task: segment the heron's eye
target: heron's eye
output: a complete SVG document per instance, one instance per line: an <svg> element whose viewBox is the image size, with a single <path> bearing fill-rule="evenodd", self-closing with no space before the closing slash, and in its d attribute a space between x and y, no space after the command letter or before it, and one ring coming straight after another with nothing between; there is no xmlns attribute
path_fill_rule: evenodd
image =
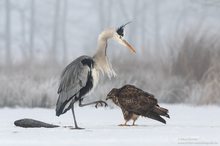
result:
<svg viewBox="0 0 220 146"><path fill-rule="evenodd" d="M118 28L116 32L117 32L117 33L120 37L120 38L124 36L124 26L122 26Z"/></svg>

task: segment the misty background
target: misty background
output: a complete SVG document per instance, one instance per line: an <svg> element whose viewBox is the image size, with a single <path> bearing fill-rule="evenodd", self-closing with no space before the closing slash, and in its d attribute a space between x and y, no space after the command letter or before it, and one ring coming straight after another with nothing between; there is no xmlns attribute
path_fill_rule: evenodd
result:
<svg viewBox="0 0 220 146"><path fill-rule="evenodd" d="M220 12L220 0L79 0L0 0L0 107L46 107L53 108L56 104L59 79L60 74L66 65L81 55L93 55L96 50L97 37L102 30L109 27L117 27L129 21L133 22L124 28L126 32L125 37L137 50L137 54L132 54L125 48L110 39L108 46L108 55L117 74L116 78L109 79L103 76L94 92L88 96L87 100L105 99L108 92L114 87L118 88L126 84L133 84L142 89L155 95L159 102L168 103L183 103L197 105L211 104L220 105Z"/></svg>

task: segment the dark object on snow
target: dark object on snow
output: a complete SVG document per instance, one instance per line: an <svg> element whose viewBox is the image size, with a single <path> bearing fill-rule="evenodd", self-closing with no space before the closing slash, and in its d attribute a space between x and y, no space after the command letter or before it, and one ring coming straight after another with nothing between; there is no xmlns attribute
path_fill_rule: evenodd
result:
<svg viewBox="0 0 220 146"><path fill-rule="evenodd" d="M161 122L165 124L166 124L166 121L160 116L166 116L164 117L171 118L168 114L168 110L164 108L159 106L157 100L153 95L142 90L132 85L126 85L118 89L114 88L108 93L107 98L108 99L105 100L110 99L117 105L121 108L125 120L125 124L122 124L122 126L126 126L128 121L132 119L133 120L133 124L134 126L135 122L139 116L142 116L150 118Z"/></svg>
<svg viewBox="0 0 220 146"><path fill-rule="evenodd" d="M47 128L54 128L59 127L61 126L45 123L37 120L31 119L26 119L28 118L24 119L16 120L14 123L15 125L20 127L27 128L38 128L42 127Z"/></svg>

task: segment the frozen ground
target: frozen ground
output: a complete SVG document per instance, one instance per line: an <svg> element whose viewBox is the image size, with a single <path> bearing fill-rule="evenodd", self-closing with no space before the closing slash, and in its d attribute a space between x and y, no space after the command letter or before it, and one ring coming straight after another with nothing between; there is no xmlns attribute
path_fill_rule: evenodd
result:
<svg viewBox="0 0 220 146"><path fill-rule="evenodd" d="M99 146L109 146L107 145L122 146L124 145L129 146L156 146L167 145L171 146L176 145L220 145L220 107L212 106L205 106L195 107L183 105L169 105L162 105L170 110L171 119L167 119L167 124L163 125L162 123L144 118L140 118L136 123L140 126L130 127L119 127L118 124L123 122L121 111L117 109L102 108L96 109L92 107L76 108L76 112L79 126L87 128L84 130L72 130L68 128L54 128L50 129L42 128L26 129L13 126L14 121L21 118L32 118L55 124L58 124L64 126L69 126L73 125L71 111L60 117L56 117L54 109L28 109L20 108L12 109L6 108L0 109L0 113L1 117L0 122L0 146L51 146L49 145L58 146L86 146L90 145Z"/></svg>

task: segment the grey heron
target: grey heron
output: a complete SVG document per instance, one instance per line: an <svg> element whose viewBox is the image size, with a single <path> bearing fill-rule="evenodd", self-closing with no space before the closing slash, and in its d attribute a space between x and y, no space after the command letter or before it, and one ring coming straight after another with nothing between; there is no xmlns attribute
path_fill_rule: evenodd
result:
<svg viewBox="0 0 220 146"><path fill-rule="evenodd" d="M93 57L87 56L81 56L76 59L66 66L61 75L60 80L60 84L57 92L59 95L56 106L56 116L60 116L60 115L65 113L72 108L73 120L74 118L75 129L82 129L78 127L74 111L74 103L79 102L79 106L81 107L93 104L96 104L96 108L98 104L107 106L107 103L101 100L85 104L82 103L85 95L92 91L97 84L99 79L99 73L107 74L109 78L116 75L109 60L106 53L107 49L107 44L108 40L112 38L129 49L135 53L135 48L128 43L124 38L124 28L127 23L116 29L112 28L107 29L100 33L98 40L98 44L96 53Z"/></svg>

